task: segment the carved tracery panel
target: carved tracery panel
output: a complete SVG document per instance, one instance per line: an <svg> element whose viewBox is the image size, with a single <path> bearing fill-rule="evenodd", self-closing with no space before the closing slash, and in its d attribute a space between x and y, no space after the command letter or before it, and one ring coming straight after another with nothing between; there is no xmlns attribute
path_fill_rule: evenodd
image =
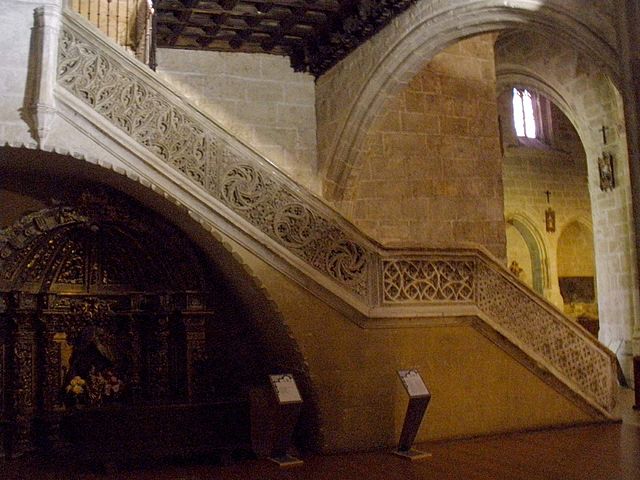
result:
<svg viewBox="0 0 640 480"><path fill-rule="evenodd" d="M383 280L384 294L383 301L391 303L438 302L473 302L475 298L475 286L474 282L475 270L475 260L440 259L428 260L420 259L383 260Z"/></svg>

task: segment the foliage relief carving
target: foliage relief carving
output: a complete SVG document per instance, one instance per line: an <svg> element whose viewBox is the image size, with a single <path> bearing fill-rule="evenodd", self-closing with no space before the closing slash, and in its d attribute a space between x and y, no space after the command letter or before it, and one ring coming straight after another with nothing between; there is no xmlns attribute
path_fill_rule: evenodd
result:
<svg viewBox="0 0 640 480"><path fill-rule="evenodd" d="M358 295L365 296L367 292L366 276L369 252L346 233L323 216L286 185L273 180L260 164L248 164L231 151L214 133L207 130L184 111L173 105L151 87L142 83L120 65L83 39L77 33L66 28L61 35L58 69L58 83L83 101L162 160L177 169L217 199L289 250ZM329 241L314 241L323 236Z"/></svg>

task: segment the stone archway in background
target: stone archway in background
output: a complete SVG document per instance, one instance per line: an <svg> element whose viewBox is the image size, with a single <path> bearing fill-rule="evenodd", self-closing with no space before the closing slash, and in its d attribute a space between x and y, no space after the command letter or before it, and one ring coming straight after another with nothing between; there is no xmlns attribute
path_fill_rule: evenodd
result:
<svg viewBox="0 0 640 480"><path fill-rule="evenodd" d="M578 51L559 45L547 36L528 32L513 32L505 35L504 43L496 42L496 61L497 91L501 92L515 85L528 86L548 97L565 115L574 126L584 147L587 163L589 192L591 203L593 231L597 278L597 291L600 322L600 339L619 353L626 373L630 374L631 341L639 310L633 226L633 215L631 209L631 190L623 107L620 96L611 78L593 62ZM616 189L601 191L598 168L598 157L602 156L604 150L615 157ZM602 126L606 126L607 144L603 142Z"/></svg>
<svg viewBox="0 0 640 480"><path fill-rule="evenodd" d="M393 23L317 80L317 98L316 105L318 129L319 171L323 177L325 198L331 201L340 201L353 168L357 170L356 160L366 132L382 109L386 100L401 91L411 80L435 55L446 47L466 37L512 28L520 28L544 32L571 45L597 63L615 82L619 77L618 66L615 62L614 46L616 40L613 19L602 16L596 6L586 10L583 5L575 5L573 9L566 9L566 3L553 0L533 2L515 0L506 6L503 1L486 1L479 2L457 1L442 2L438 1L419 2L397 18Z"/></svg>
<svg viewBox="0 0 640 480"><path fill-rule="evenodd" d="M611 288L598 288L602 327L600 338L624 355L630 355L634 326L638 322L639 300L627 147L621 98L616 88L621 76L616 53L616 20L596 5L585 6L583 2L572 2L570 10L566 8L567 2L550 0L536 2L514 1L507 6L502 2L420 2L318 80L316 108L318 123L319 170L323 178L325 199L340 205L350 178L358 171L357 161L366 133L382 110L386 100L401 91L431 58L445 47L463 38L486 32L518 28L522 32L537 32L546 35L547 49L524 42L527 51L538 54L539 59L519 68L529 73L528 78L553 87L546 91L574 124L583 142L589 164L589 179L593 210L597 271ZM610 135L606 150L615 156L619 183L614 193L599 192L596 162L603 149L599 129L607 126ZM547 60L551 52L559 53L557 63L550 66ZM612 253L604 249L607 242L619 246ZM604 206L613 202L616 208L613 213ZM588 105L594 98L600 103ZM612 285L625 285L618 289Z"/></svg>
<svg viewBox="0 0 640 480"><path fill-rule="evenodd" d="M547 291L549 287L548 258L544 242L533 223L524 215L517 214L508 216L507 225L511 226L518 232L526 246L529 254L529 263L531 279L531 288L542 296L546 296ZM508 258L509 262L513 259ZM509 236L506 240L509 241Z"/></svg>

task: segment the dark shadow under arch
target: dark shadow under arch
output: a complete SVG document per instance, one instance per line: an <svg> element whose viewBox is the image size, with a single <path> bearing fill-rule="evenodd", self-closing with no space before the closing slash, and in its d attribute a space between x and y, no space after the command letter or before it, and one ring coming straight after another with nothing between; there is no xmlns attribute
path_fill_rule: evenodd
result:
<svg viewBox="0 0 640 480"><path fill-rule="evenodd" d="M192 219L185 210L177 206L150 189L119 174L68 156L20 148L0 147L0 188L12 193L9 204L5 204L0 216L1 227L12 224L25 214L31 213L51 207L51 198L64 202L85 191L105 189L118 197L125 198L139 205L141 209L169 224L184 235L203 254L203 260L232 298L234 318L242 320L248 333L254 336L262 357L271 373L291 373L295 375L305 401L296 434L300 448L318 450L322 444L318 401L303 354L276 305L261 287L259 279L253 277L244 265L225 247L221 241ZM22 205L27 211L15 211L16 205Z"/></svg>

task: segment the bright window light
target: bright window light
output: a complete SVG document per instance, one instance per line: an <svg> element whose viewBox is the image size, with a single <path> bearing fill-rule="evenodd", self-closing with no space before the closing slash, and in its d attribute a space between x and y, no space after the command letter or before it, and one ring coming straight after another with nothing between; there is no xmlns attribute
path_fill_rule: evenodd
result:
<svg viewBox="0 0 640 480"><path fill-rule="evenodd" d="M536 138L536 125L534 113L532 94L527 90L522 90L515 88L513 90L513 113L515 130L518 137Z"/></svg>

